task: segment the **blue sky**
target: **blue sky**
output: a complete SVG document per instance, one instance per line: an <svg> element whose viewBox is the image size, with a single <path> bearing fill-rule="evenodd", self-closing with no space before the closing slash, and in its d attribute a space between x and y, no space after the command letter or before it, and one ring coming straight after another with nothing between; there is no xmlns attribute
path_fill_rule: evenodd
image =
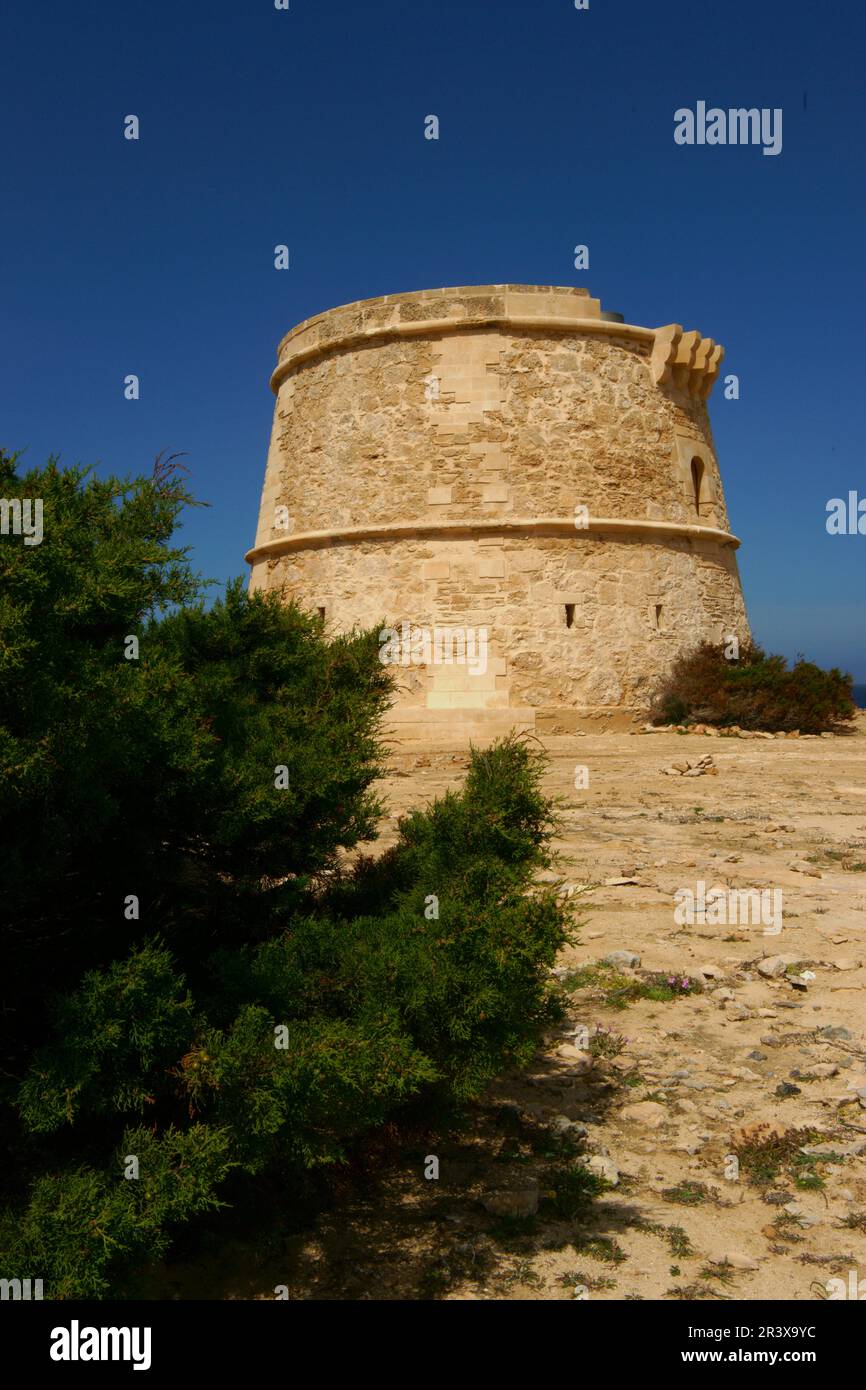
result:
<svg viewBox="0 0 866 1390"><path fill-rule="evenodd" d="M866 10L853 0L832 5L804 0L591 1L587 12L567 0L422 2L294 0L286 13L267 0L159 0L147 5L9 0L0 23L4 68L2 148L0 443L39 464L51 453L121 473L146 471L159 449L186 450L195 492L211 506L187 515L184 533L200 570L221 580L246 571L242 555L252 543L274 401L267 385L278 339L298 320L336 304L398 290L475 283L581 284L631 322L652 326L675 321L726 344L725 370L740 378L740 400L727 402L716 386L711 414L753 630L769 648L845 667L866 682L866 536L828 536L826 501L854 490L865 498L866 337L863 330L866 121L862 81ZM783 150L776 158L753 147L681 147L672 140L676 108L709 105L783 108ZM123 378L140 376L141 400L124 401ZM573 246L590 247L590 270L574 271ZM123 117L140 117L140 141L123 139ZM275 271L273 247L290 246L291 269ZM440 141L423 139L424 117L440 117Z"/></svg>

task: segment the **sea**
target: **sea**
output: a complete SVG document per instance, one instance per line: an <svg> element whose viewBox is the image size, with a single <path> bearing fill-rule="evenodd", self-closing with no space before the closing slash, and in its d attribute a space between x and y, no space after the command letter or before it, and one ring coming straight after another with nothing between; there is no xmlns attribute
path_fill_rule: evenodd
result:
<svg viewBox="0 0 866 1390"><path fill-rule="evenodd" d="M866 708L866 685L862 684L854 684L853 689L854 700L858 708Z"/></svg>

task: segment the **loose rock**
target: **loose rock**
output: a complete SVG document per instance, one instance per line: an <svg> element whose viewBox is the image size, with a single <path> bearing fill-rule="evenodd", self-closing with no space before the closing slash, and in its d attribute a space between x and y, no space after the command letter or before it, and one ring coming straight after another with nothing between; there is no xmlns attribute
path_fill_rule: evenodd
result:
<svg viewBox="0 0 866 1390"><path fill-rule="evenodd" d="M641 957L637 953L626 950L615 950L604 957L604 963L613 966L629 968L638 968L641 964Z"/></svg>

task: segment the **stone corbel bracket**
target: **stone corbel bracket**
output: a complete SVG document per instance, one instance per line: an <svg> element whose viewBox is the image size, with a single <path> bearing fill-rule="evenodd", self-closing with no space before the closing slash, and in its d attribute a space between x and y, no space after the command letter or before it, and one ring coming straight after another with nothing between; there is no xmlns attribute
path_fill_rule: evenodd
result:
<svg viewBox="0 0 866 1390"><path fill-rule="evenodd" d="M717 379L725 349L697 331L684 332L680 325L670 324L655 330L654 341L651 357L651 371L656 385L672 385L678 389L687 391L693 398L707 400Z"/></svg>

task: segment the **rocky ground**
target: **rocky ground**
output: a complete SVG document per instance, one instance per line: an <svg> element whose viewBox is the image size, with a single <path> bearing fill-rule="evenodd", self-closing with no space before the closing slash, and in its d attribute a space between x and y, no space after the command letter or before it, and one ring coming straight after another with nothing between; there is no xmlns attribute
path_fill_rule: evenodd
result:
<svg viewBox="0 0 866 1390"><path fill-rule="evenodd" d="M558 877L581 926L556 967L568 995L568 1017L529 1072L496 1083L466 1132L396 1144L365 1188L356 1188L277 1256L260 1258L204 1296L269 1297L282 1284L293 1298L601 1299L722 1298L809 1300L866 1274L866 718L849 737L735 739L670 733L568 735L549 739L548 791L564 801ZM769 935L763 923L675 921L675 893L710 888L782 890L782 930ZM414 750L395 753L386 790L393 818L461 781L466 756ZM575 1169L581 1162L611 1184L589 1204ZM434 1154L440 1164L438 1180L423 1176Z"/></svg>

